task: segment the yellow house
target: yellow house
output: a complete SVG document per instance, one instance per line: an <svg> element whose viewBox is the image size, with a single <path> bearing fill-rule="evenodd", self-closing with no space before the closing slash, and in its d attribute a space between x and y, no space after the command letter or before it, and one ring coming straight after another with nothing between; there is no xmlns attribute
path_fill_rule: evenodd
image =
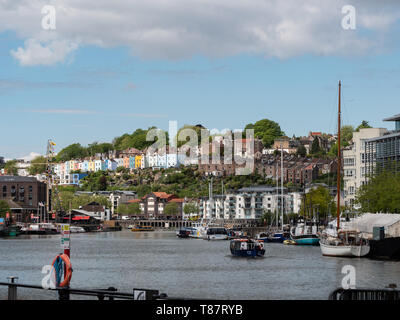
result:
<svg viewBox="0 0 400 320"><path fill-rule="evenodd" d="M141 168L141 164L142 156L137 156L139 155L135 156L135 169L139 169Z"/></svg>
<svg viewBox="0 0 400 320"><path fill-rule="evenodd" d="M88 171L90 172L94 172L95 170L95 161L91 160L88 162Z"/></svg>

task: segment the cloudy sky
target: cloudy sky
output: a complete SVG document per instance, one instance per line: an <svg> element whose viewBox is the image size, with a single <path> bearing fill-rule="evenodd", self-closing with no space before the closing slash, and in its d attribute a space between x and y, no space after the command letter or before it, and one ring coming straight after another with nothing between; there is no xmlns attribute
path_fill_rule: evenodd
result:
<svg viewBox="0 0 400 320"><path fill-rule="evenodd" d="M287 135L307 135L309 131L336 132L337 80L343 81L343 123L357 125L365 119L375 126L393 128L391 123L381 122L383 118L399 113L400 71L400 1L353 1L285 0L140 0L0 0L0 154L8 158L21 157L33 152L44 153L47 138L55 139L58 149L75 142L85 145L94 141L111 141L115 136L154 125L167 130L169 120L177 120L179 125L200 123L210 128L223 129L238 129L261 118L268 118L278 122ZM342 21L348 13L341 10L346 4L355 7L355 29L343 29ZM56 10L55 29L43 28L51 22L46 7L50 5Z"/></svg>

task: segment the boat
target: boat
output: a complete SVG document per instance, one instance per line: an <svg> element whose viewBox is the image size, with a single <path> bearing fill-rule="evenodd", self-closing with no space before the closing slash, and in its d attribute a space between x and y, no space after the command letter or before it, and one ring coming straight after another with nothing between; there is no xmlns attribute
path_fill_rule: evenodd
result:
<svg viewBox="0 0 400 320"><path fill-rule="evenodd" d="M324 233L321 234L320 245L321 251L323 256L348 257L361 257L365 256L369 253L370 249L369 241L362 237L361 233L357 230L341 230L340 225L341 212L340 211L340 204L341 160L341 137L340 133L341 129L340 124L341 107L340 102L341 94L341 82L339 81L338 115L338 166L337 173L338 171L337 180L337 222L336 233L332 234Z"/></svg>
<svg viewBox="0 0 400 320"><path fill-rule="evenodd" d="M318 234L318 225L314 222L307 223L307 221L300 221L295 225L297 226L292 227L290 232L291 240L295 241L297 245L319 245L319 241L320 241Z"/></svg>
<svg viewBox="0 0 400 320"><path fill-rule="evenodd" d="M227 229L228 235L228 240L229 240L240 238L247 238L245 234L242 230L234 229L235 228L231 229Z"/></svg>
<svg viewBox="0 0 400 320"><path fill-rule="evenodd" d="M131 231L134 232L143 232L154 231L154 228L150 226L135 226L131 228Z"/></svg>
<svg viewBox="0 0 400 320"><path fill-rule="evenodd" d="M226 228L222 227L208 227L204 239L207 240L227 240L228 238L228 233Z"/></svg>
<svg viewBox="0 0 400 320"><path fill-rule="evenodd" d="M257 234L256 237L257 240L260 240L264 242L269 242L269 237L267 233L262 232L262 233Z"/></svg>
<svg viewBox="0 0 400 320"><path fill-rule="evenodd" d="M197 223L193 223L190 231L189 237L203 239L207 232L207 225L201 222L195 222Z"/></svg>
<svg viewBox="0 0 400 320"><path fill-rule="evenodd" d="M21 232L22 234L35 235L35 234L40 235L44 235L46 234L46 230L38 224L30 224L21 228Z"/></svg>
<svg viewBox="0 0 400 320"><path fill-rule="evenodd" d="M183 227L179 229L176 233L176 235L180 238L189 238L190 233L193 231L192 228L188 227Z"/></svg>
<svg viewBox="0 0 400 320"><path fill-rule="evenodd" d="M264 242L260 240L250 239L232 239L230 242L230 250L232 255L240 257L260 257L264 256L265 253Z"/></svg>
<svg viewBox="0 0 400 320"><path fill-rule="evenodd" d="M325 256L348 257L362 257L367 255L370 250L369 241L360 236L360 232L356 230L340 230L336 237L327 236L322 238L320 243L322 254Z"/></svg>
<svg viewBox="0 0 400 320"><path fill-rule="evenodd" d="M82 227L76 226L70 226L70 232L73 233L83 233L87 231Z"/></svg>
<svg viewBox="0 0 400 320"><path fill-rule="evenodd" d="M285 240L284 239L283 244L288 245L296 245L297 244L296 241L292 240Z"/></svg>
<svg viewBox="0 0 400 320"><path fill-rule="evenodd" d="M277 231L279 232L272 233L272 234L268 236L268 241L266 242L277 243L282 243L286 240L290 240L290 234L289 232L281 231Z"/></svg>

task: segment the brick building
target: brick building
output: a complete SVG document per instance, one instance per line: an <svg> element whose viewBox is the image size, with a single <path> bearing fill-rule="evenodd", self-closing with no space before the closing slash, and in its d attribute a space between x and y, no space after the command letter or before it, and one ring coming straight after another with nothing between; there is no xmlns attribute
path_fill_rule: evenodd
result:
<svg viewBox="0 0 400 320"><path fill-rule="evenodd" d="M174 218L181 219L183 213L183 209L185 200L176 196L172 194L168 194L164 192L153 192L148 194L140 199L131 200L127 203L139 203L141 211L140 216L147 219L169 219ZM165 214L165 208L168 203L176 203L178 208L176 215L169 215Z"/></svg>
<svg viewBox="0 0 400 320"><path fill-rule="evenodd" d="M46 184L37 180L36 178L31 177L9 176L0 176L0 200L5 200L10 206L13 217L17 221L26 221L30 218L30 214L37 214L40 209L43 210L44 206L40 206L40 204L46 205Z"/></svg>

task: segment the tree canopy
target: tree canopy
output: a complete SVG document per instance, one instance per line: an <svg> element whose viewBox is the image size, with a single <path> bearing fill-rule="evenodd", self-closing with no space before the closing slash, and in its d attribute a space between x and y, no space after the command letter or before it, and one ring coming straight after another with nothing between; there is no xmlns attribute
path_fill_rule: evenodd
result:
<svg viewBox="0 0 400 320"><path fill-rule="evenodd" d="M0 216L1 218L5 218L7 212L10 212L10 208L7 202L3 200L0 200Z"/></svg>
<svg viewBox="0 0 400 320"><path fill-rule="evenodd" d="M18 171L17 162L16 160L10 160L6 162L4 168L7 172L8 175L18 175Z"/></svg>
<svg viewBox="0 0 400 320"><path fill-rule="evenodd" d="M121 215L136 215L141 213L140 206L138 203L128 203L126 204L122 203L121 205L120 203L117 209L117 213Z"/></svg>
<svg viewBox="0 0 400 320"><path fill-rule="evenodd" d="M178 215L179 208L177 203L173 202L170 202L165 205L164 214L169 216Z"/></svg>
<svg viewBox="0 0 400 320"><path fill-rule="evenodd" d="M362 212L369 212L400 213L400 172L393 173L391 170L385 170L370 178L367 184L360 187L356 196L356 202L360 204Z"/></svg>
<svg viewBox="0 0 400 320"><path fill-rule="evenodd" d="M357 133L360 129L365 128L372 128L369 124L369 122L365 120L363 120L361 124L357 127L355 131L357 131Z"/></svg>
<svg viewBox="0 0 400 320"><path fill-rule="evenodd" d="M29 168L28 167L29 174L34 175L44 173L46 172L46 158L42 156L38 156L31 161L31 164Z"/></svg>
<svg viewBox="0 0 400 320"><path fill-rule="evenodd" d="M251 123L247 125L246 124L245 130L248 129L254 129L254 133L255 137L261 139L265 147L269 147L273 144L275 139L280 137L284 135L284 133L281 129L278 123L268 119L263 119L258 121L253 124Z"/></svg>
<svg viewBox="0 0 400 320"><path fill-rule="evenodd" d="M309 191L305 196L305 202L303 198L301 206L300 213L304 215L308 215L313 214L313 208L315 207L316 212L323 215L330 213L334 216L335 210L335 203L333 197L329 193L329 189L319 186L318 187Z"/></svg>

